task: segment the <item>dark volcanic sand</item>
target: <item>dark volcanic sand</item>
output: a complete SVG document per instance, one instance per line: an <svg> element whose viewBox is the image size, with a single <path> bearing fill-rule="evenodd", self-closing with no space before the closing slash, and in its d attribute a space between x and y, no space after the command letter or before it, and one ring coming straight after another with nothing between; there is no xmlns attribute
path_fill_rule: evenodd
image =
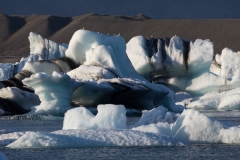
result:
<svg viewBox="0 0 240 160"><path fill-rule="evenodd" d="M194 40L198 38L203 39L210 39L214 44L214 53L221 53L221 50L226 47L230 48L236 51L240 50L240 19L214 20L159 20L151 19L143 15L139 15L130 17L120 16L110 16L89 14L75 17L60 17L47 15L41 16L37 15L25 16L9 16L4 14L0 14L0 63L13 62L19 61L21 57L27 57L30 51L28 38L29 32L36 32L44 37L57 42L58 43L69 43L69 41L76 30L84 28L84 29L112 35L121 33L119 34L124 37L127 43L133 36L142 35L148 39L152 36L156 38L171 37L175 35L179 36L186 40L189 39Z"/></svg>

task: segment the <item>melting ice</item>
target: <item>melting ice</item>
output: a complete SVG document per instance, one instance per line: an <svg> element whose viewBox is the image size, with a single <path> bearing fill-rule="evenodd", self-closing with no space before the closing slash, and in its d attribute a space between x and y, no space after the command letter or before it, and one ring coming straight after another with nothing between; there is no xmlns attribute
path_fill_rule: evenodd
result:
<svg viewBox="0 0 240 160"><path fill-rule="evenodd" d="M2 80L0 94L2 104L0 114L20 114L25 113L64 116L63 130L47 133L40 132L8 133L0 135L0 142L8 147L15 148L64 147L120 146L170 146L175 145L180 146L195 143L240 143L239 128L221 123L202 114L192 109L183 110L187 108L223 110L239 110L239 97L238 93L239 81L239 53L226 48L222 50L222 54L217 54L213 62L213 43L209 40L184 41L179 37L175 36L170 39L153 39L147 40L142 36L135 36L126 44L122 36L109 36L85 30L79 30L74 33L69 45L61 45L46 39L34 33L30 33L29 37L30 43L30 56L15 64L1 64L0 75ZM126 126L126 108L144 110L142 116L138 122L131 126ZM95 116L84 107L97 107L99 113Z"/></svg>

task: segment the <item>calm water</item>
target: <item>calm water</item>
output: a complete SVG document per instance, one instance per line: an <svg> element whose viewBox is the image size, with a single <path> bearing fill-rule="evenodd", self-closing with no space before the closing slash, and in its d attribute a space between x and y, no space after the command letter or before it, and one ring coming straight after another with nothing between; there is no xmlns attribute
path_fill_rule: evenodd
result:
<svg viewBox="0 0 240 160"><path fill-rule="evenodd" d="M0 145L0 151L4 153L10 160L21 159L27 160L30 159L70 159L68 160L77 159L225 159L240 159L240 145L211 144L203 144L199 145L193 145L185 147L106 147L84 148L70 148L48 149L10 149ZM59 130L62 128L62 123L63 119L50 118L44 117L20 117L13 119L9 120L10 117L0 117L0 129L6 129L10 131L36 131L49 132ZM222 121L228 122L236 125L240 125L240 112L235 112L227 111L225 112L204 112L204 114ZM140 117L128 117L128 124L134 124Z"/></svg>

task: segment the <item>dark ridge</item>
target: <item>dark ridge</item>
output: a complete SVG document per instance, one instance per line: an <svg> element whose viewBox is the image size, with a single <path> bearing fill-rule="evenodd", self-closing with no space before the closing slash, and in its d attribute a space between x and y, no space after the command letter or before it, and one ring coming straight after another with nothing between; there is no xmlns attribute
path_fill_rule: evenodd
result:
<svg viewBox="0 0 240 160"><path fill-rule="evenodd" d="M23 85L22 81L14 77L12 78L11 78L7 80L5 80L13 84L13 86L19 87L17 86L23 86Z"/></svg>
<svg viewBox="0 0 240 160"><path fill-rule="evenodd" d="M164 66L164 63L167 57L167 55L166 51L165 46L169 46L170 40L169 38L161 38L160 41L161 42L160 45L160 49L159 50L161 51L162 59L162 63Z"/></svg>
<svg viewBox="0 0 240 160"><path fill-rule="evenodd" d="M69 24L72 20L72 18L70 17L64 17L50 16L48 19L48 25L49 29L53 32L51 33L54 33L62 28L63 28Z"/></svg>
<svg viewBox="0 0 240 160"><path fill-rule="evenodd" d="M68 64L71 69L72 70L78 67L79 67L79 65L75 63L75 61L68 57L62 57L60 58L51 60L52 62L56 64L56 61L61 61Z"/></svg>
<svg viewBox="0 0 240 160"><path fill-rule="evenodd" d="M34 90L30 88L29 88L22 83L22 80L31 76L32 73L26 70L22 70L21 72L17 74L12 78L8 79L4 81L0 81L0 88L12 87L16 87L22 90L29 92L34 93Z"/></svg>
<svg viewBox="0 0 240 160"><path fill-rule="evenodd" d="M190 40L186 41L182 39L183 49L184 47L183 54L183 61L185 65L186 69L187 72L188 69L188 61L190 49L190 45L191 41Z"/></svg>
<svg viewBox="0 0 240 160"><path fill-rule="evenodd" d="M15 75L14 78L19 79L17 80L21 81L26 78L30 77L32 74L32 73L27 70L22 70L22 71Z"/></svg>
<svg viewBox="0 0 240 160"><path fill-rule="evenodd" d="M28 112L30 111L28 110L26 110L22 108L17 104L14 102L10 100L6 99L0 97L0 108L6 112L6 114L16 115L17 114L24 114Z"/></svg>
<svg viewBox="0 0 240 160"><path fill-rule="evenodd" d="M146 48L148 55L149 58L151 58L154 54L158 52L158 46L157 48L158 39L156 39L152 37L148 40L146 40L146 44L147 48Z"/></svg>
<svg viewBox="0 0 240 160"><path fill-rule="evenodd" d="M4 41L11 35L9 28L9 22L10 24L9 19L9 17L4 14L0 14L0 47Z"/></svg>
<svg viewBox="0 0 240 160"><path fill-rule="evenodd" d="M12 35L18 30L23 27L26 23L25 19L21 17L17 16L9 16L4 14L0 14L0 45L1 45Z"/></svg>
<svg viewBox="0 0 240 160"><path fill-rule="evenodd" d="M116 16L114 17L121 18L127 20L138 21L142 21L152 19L146 16L141 13L136 16Z"/></svg>
<svg viewBox="0 0 240 160"><path fill-rule="evenodd" d="M132 108L138 110L144 110L146 106L145 106L138 101L133 98L136 98L137 96L136 94L140 94L140 92L137 92L137 93L132 96L130 96L134 94L130 94L128 93L132 91L133 90L129 87L125 86L118 83L111 83L111 86L117 90L113 95L112 93L112 98L110 103L115 104L121 104L125 106L127 108Z"/></svg>
<svg viewBox="0 0 240 160"><path fill-rule="evenodd" d="M170 42L171 38L165 37L163 39L166 46L169 47Z"/></svg>
<svg viewBox="0 0 240 160"><path fill-rule="evenodd" d="M10 19L10 23L9 28L12 34L14 33L21 28L26 24L26 20L24 18L16 16L11 16Z"/></svg>

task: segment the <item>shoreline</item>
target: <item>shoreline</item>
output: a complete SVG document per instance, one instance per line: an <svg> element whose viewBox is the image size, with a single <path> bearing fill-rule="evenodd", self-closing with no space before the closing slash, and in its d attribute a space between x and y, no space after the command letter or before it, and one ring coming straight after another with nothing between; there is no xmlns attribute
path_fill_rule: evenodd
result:
<svg viewBox="0 0 240 160"><path fill-rule="evenodd" d="M43 37L54 41L58 43L66 43L68 44L74 32L82 28L89 30L111 35L117 35L119 34L125 38L126 43L134 36L142 35L148 39L152 36L156 38L171 37L175 35L179 36L185 40L190 39L194 41L197 39L210 39L214 44L214 53L220 53L225 47L230 48L236 51L240 51L240 30L238 29L240 26L240 19L195 19L191 20L187 19L152 19L142 14L134 16L113 16L94 14L87 14L79 16L69 17L63 17L47 15L18 15L10 16L0 13L0 20L1 22L0 27L1 32L0 35L0 57L0 63L13 62L17 59L22 59L17 57L27 57L30 52L28 38L29 32L35 32L39 34ZM9 59L10 55L17 58L14 59Z"/></svg>

